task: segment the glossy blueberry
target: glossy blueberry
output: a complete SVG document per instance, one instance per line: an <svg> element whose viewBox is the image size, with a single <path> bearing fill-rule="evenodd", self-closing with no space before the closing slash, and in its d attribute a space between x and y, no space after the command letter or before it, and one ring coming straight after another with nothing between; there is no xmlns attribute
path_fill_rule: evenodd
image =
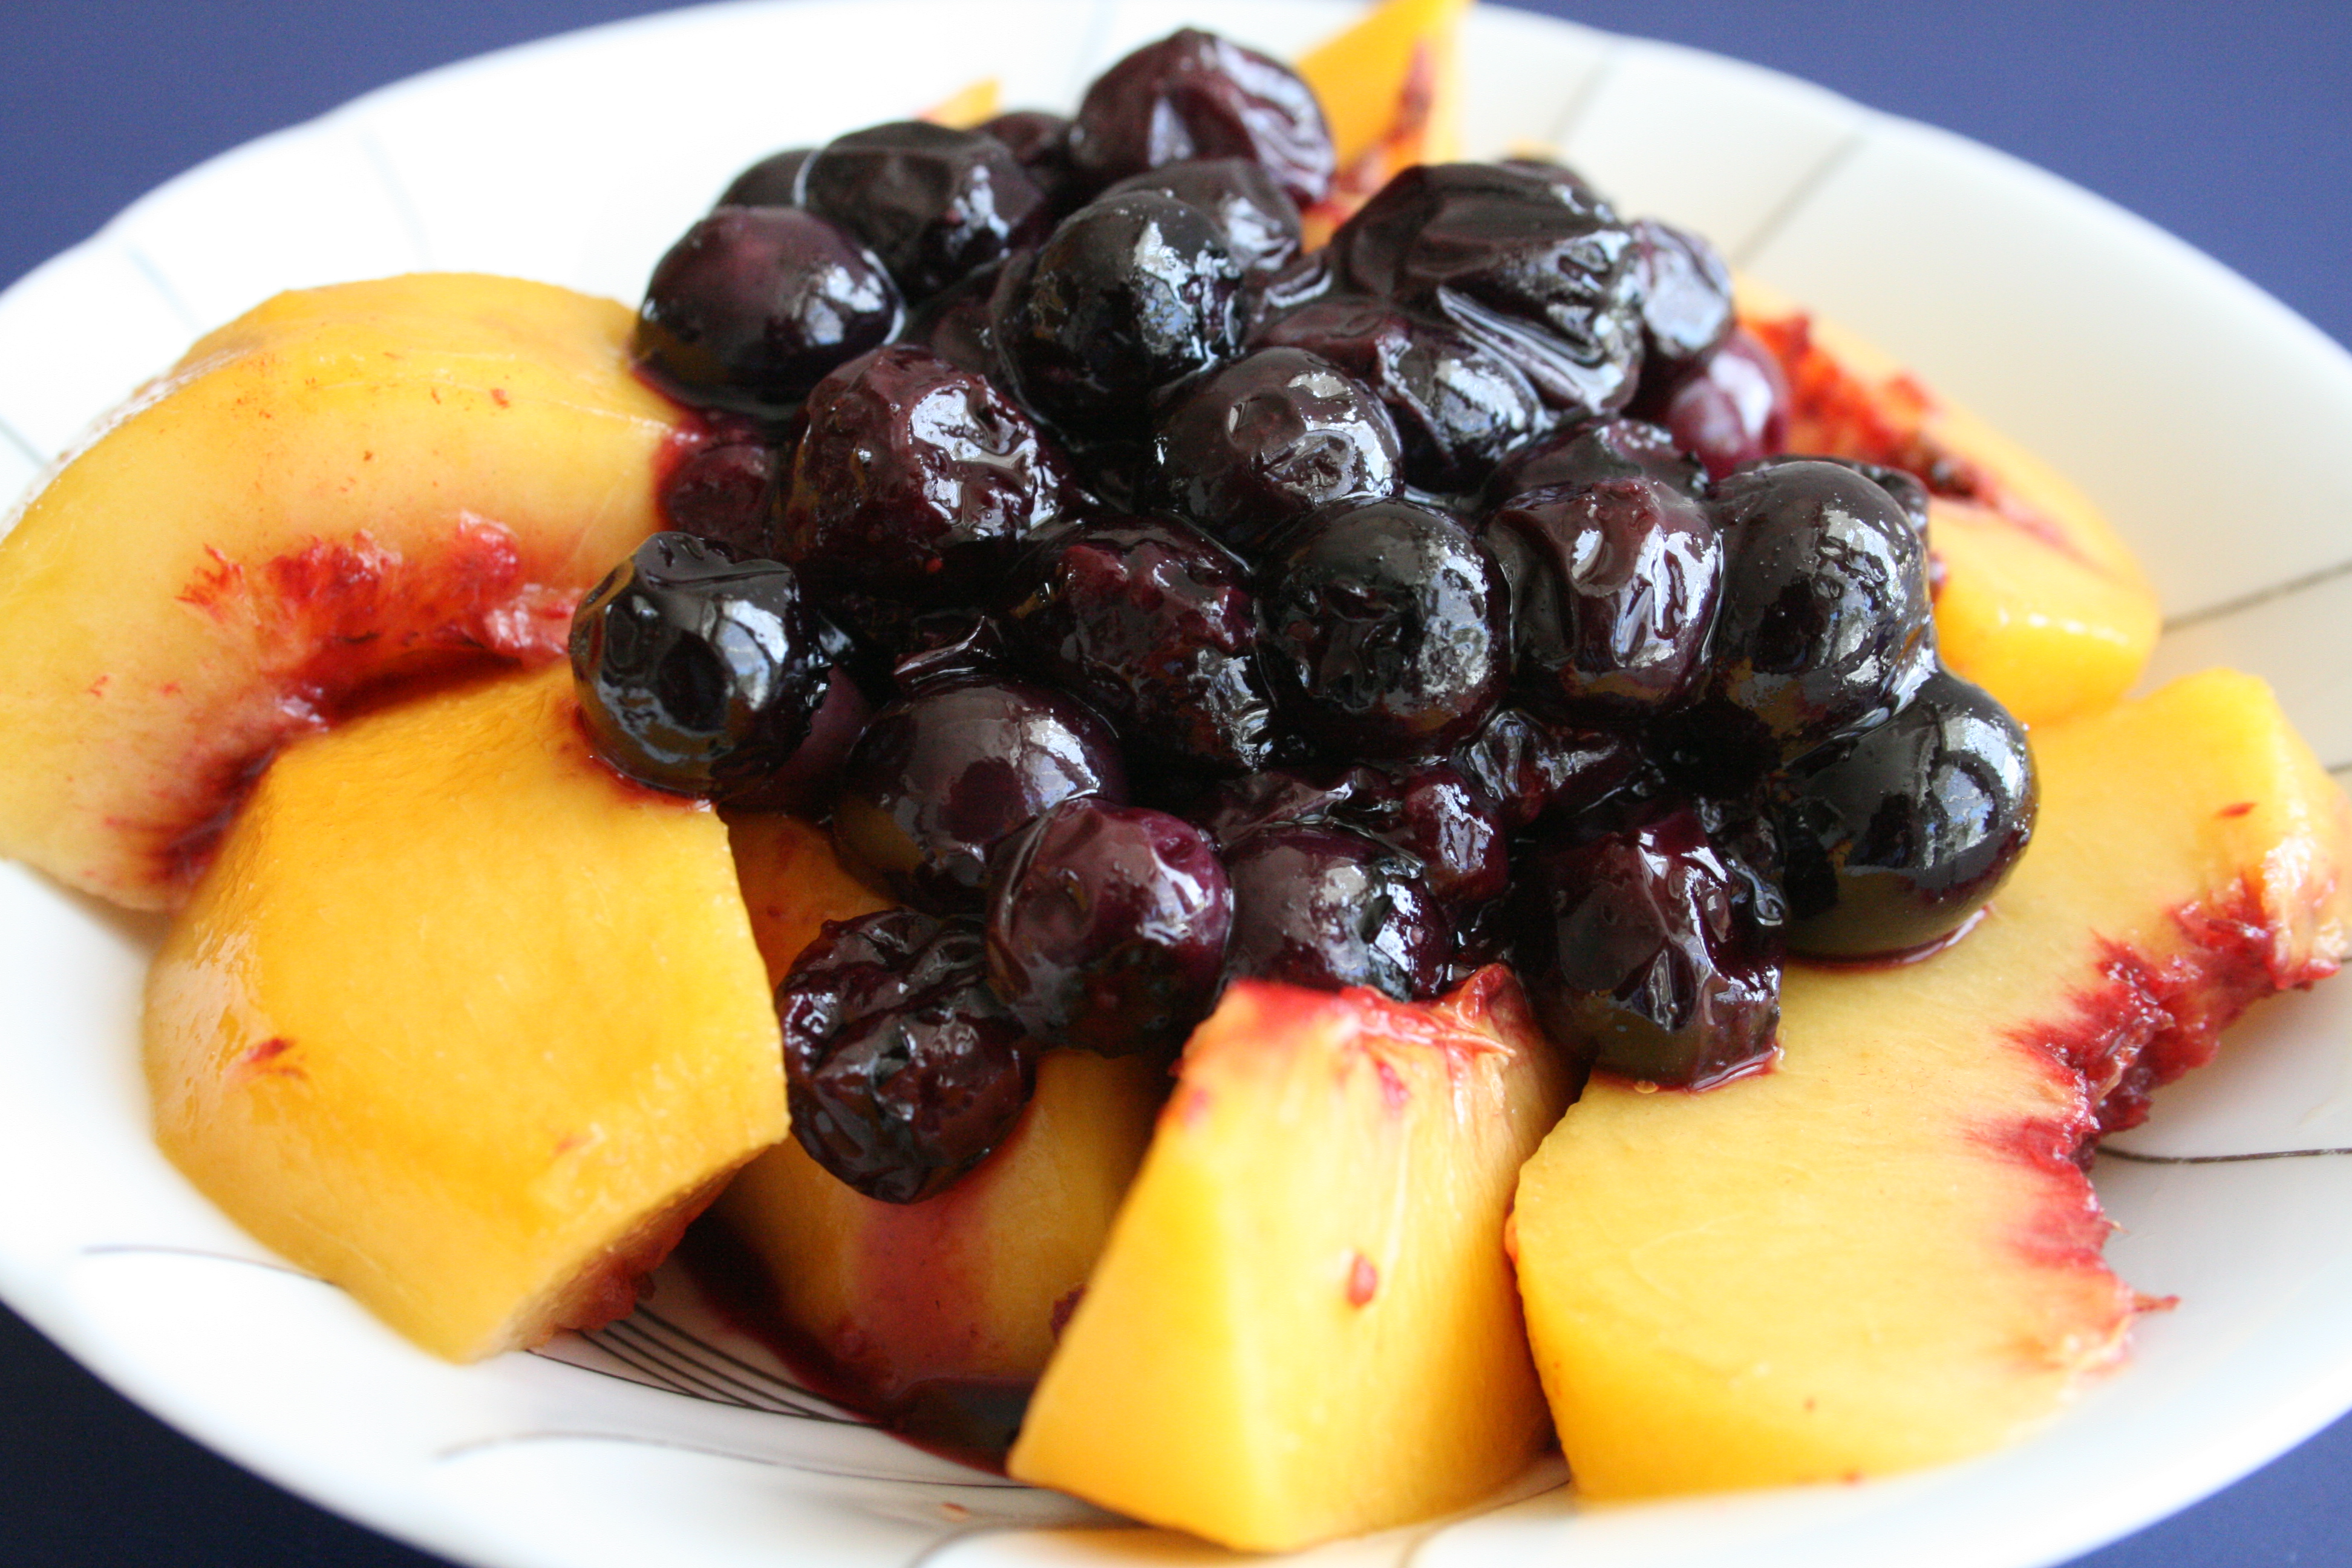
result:
<svg viewBox="0 0 2352 1568"><path fill-rule="evenodd" d="M1721 591L1724 547L1716 525L1697 501L1654 479L1636 477L1599 480L1582 488L1560 486L1522 493L1491 518L1486 535L1509 580L1515 679L1523 689L1565 712L1583 710L1630 716L1662 711L1686 700L1706 675L1708 640Z"/></svg>
<svg viewBox="0 0 2352 1568"><path fill-rule="evenodd" d="M1099 186L1173 163L1240 156L1256 163L1301 207L1328 195L1337 162L1328 129L1312 89L1288 66L1206 32L1188 28L1138 49L1116 63L1089 87L1069 132L1070 156L1082 176Z"/></svg>
<svg viewBox="0 0 2352 1568"><path fill-rule="evenodd" d="M1486 481L1496 463L1526 440L1549 428L1554 417L1526 375L1510 362L1456 332L1413 318L1378 300L1358 294L1338 293L1314 299L1260 328L1255 341L1262 345L1305 349L1330 362L1371 389L1387 407L1398 430L1408 482L1437 494L1470 492Z"/></svg>
<svg viewBox="0 0 2352 1568"><path fill-rule="evenodd" d="M1123 805L1127 780L1115 735L1104 722L1076 699L1025 681L949 675L924 684L876 714L846 760L833 823L834 844L849 869L896 897L940 913L978 912L984 905L991 855L1004 839L1060 800L1084 795Z"/></svg>
<svg viewBox="0 0 2352 1568"><path fill-rule="evenodd" d="M1265 771L1221 785L1200 808L1198 819L1221 845L1234 845L1263 827L1284 823L1336 825L1367 836L1412 857L1420 867L1424 887L1434 900L1455 915L1503 894L1509 882L1507 833L1501 806L1457 768L1444 762L1419 762L1393 771L1363 764Z"/></svg>
<svg viewBox="0 0 2352 1568"><path fill-rule="evenodd" d="M1402 452L1394 423L1376 395L1328 361L1305 350L1276 347L1258 350L1213 371L1182 392L1155 422L1153 489L1165 504L1236 550L1252 554L1280 531L1318 510L1393 499L1403 487Z"/></svg>
<svg viewBox="0 0 2352 1568"><path fill-rule="evenodd" d="M1474 734L1502 691L1508 673L1508 594L1500 568L1486 547L1451 517L1404 501L1388 501L1313 518L1286 535L1261 568L1261 658L1280 712L1318 742L1345 755L1391 757L1434 754Z"/></svg>
<svg viewBox="0 0 2352 1568"><path fill-rule="evenodd" d="M1710 683L1704 700L1675 721L1666 745L1706 788L1757 776L1839 736L1881 721L1903 704L1936 668L1924 550L1919 536L1888 492L1850 469L1832 463L1795 462L1736 474L1719 487L1715 508L1728 546L1724 591L1717 623Z"/></svg>
<svg viewBox="0 0 2352 1568"><path fill-rule="evenodd" d="M778 419L835 367L890 340L904 320L900 295L878 258L835 226L811 214L783 206L725 206L697 222L656 266L638 316L634 350L638 365L660 388L688 404Z"/></svg>
<svg viewBox="0 0 2352 1568"><path fill-rule="evenodd" d="M1548 721L1515 705L1497 707L1477 733L1456 749L1452 761L1466 780L1495 802L1506 829L1518 833L1549 815L1566 820L1583 817L1623 798L1652 794L1651 769L1639 743L1625 732Z"/></svg>
<svg viewBox="0 0 2352 1568"><path fill-rule="evenodd" d="M749 166L737 175L722 194L714 206L798 206L801 171L816 151L813 148L793 148L772 153Z"/></svg>
<svg viewBox="0 0 2352 1568"><path fill-rule="evenodd" d="M1574 186L1522 169L1489 164L1413 165L1397 175L1339 228L1330 247L1348 284L1456 331L1523 372L1550 407L1570 419L1591 417L1622 409L1635 394L1643 350L1638 241L1610 208Z"/></svg>
<svg viewBox="0 0 2352 1568"><path fill-rule="evenodd" d="M982 377L914 345L892 345L843 366L813 391L778 531L779 550L821 594L852 590L921 605L974 602L986 595L1027 536L1060 515L1062 480L1057 459L1025 413Z"/></svg>
<svg viewBox="0 0 2352 1568"><path fill-rule="evenodd" d="M1712 478L1720 479L1739 467L1782 451L1788 440L1790 393L1779 361L1745 330L1734 331L1724 342L1668 386L1658 404L1644 410L1670 430L1678 445L1700 459Z"/></svg>
<svg viewBox="0 0 2352 1568"><path fill-rule="evenodd" d="M1571 426L1529 442L1516 449L1497 467L1485 491L1490 504L1499 506L1528 491L1557 486L1581 489L1609 479L1651 479L1687 497L1702 498L1707 490L1703 467L1682 448L1664 427L1631 418L1612 418Z"/></svg>
<svg viewBox="0 0 2352 1568"><path fill-rule="evenodd" d="M1885 722L1800 759L1772 783L1771 809L1785 852L1790 950L1811 956L1851 958L1897 953L1936 942L1955 931L1993 895L2031 838L2038 803L2037 779L2021 725L1983 689L1940 670L1930 676L1906 706Z"/></svg>
<svg viewBox="0 0 2352 1568"><path fill-rule="evenodd" d="M1853 458L1790 454L1765 458L1745 467L1761 468L1796 462L1828 462L1850 469L1874 483L1893 499L1925 541L1929 525L1930 497L1927 486L1914 475L1903 469Z"/></svg>
<svg viewBox="0 0 2352 1568"><path fill-rule="evenodd" d="M1271 825L1244 836L1224 854L1235 907L1227 965L1231 977L1273 980L1323 989L1369 985L1402 1001L1433 994L1441 983L1453 943L1414 859L1361 834L1333 825L1292 822Z"/></svg>
<svg viewBox="0 0 2352 1568"><path fill-rule="evenodd" d="M1213 220L1190 205L1157 192L1136 191L1096 201L1065 219L1033 257L1017 258L1002 274L992 307L996 346L1023 399L1061 427L1084 439L1140 436L1151 397L1161 389L1234 356L1242 345L1241 273Z"/></svg>
<svg viewBox="0 0 2352 1568"><path fill-rule="evenodd" d="M569 651L584 724L602 756L621 773L656 788L731 801L755 801L772 774L788 763L809 734L810 720L828 688L831 663L791 568L771 561L740 561L725 546L667 531L649 538L584 599L573 618Z"/></svg>
<svg viewBox="0 0 2352 1568"><path fill-rule="evenodd" d="M1173 1053L1217 997L1234 910L1230 884L1212 841L1198 828L1170 815L1076 796L1053 806L1009 843L991 895L986 928L991 982L1015 1017L1037 1037L1111 1056Z"/></svg>
<svg viewBox="0 0 2352 1568"><path fill-rule="evenodd" d="M1704 237L1653 219L1640 219L1631 225L1636 242L1634 267L1642 296L1641 317L1644 345L1643 382L1673 380L1711 353L1736 326L1730 268L1714 245Z"/></svg>
<svg viewBox="0 0 2352 1568"><path fill-rule="evenodd" d="M1007 591L1006 633L1030 669L1091 701L1142 752L1235 772L1263 765L1276 743L1276 720L1255 653L1257 628L1255 602L1243 564L1213 542L1173 521L1126 519L1092 523L1051 536L1023 559Z"/></svg>
<svg viewBox="0 0 2352 1568"><path fill-rule="evenodd" d="M1523 865L1517 951L1519 968L1545 1032L1562 1050L1605 1071L1664 1085L1704 1087L1736 1073L1771 1050L1779 1016L1780 952L1778 935L1754 920L1738 877L1712 846L1696 815L1685 808L1599 837L1546 841Z"/></svg>
<svg viewBox="0 0 2352 1568"><path fill-rule="evenodd" d="M793 1133L813 1159L859 1192L884 1202L908 1204L934 1195L985 1157L1012 1130L1034 1087L1034 1048L987 985L983 940L976 921L941 921L903 908L827 926L797 959L776 993Z"/></svg>
<svg viewBox="0 0 2352 1568"><path fill-rule="evenodd" d="M780 480L781 456L762 427L749 420L712 419L709 439L682 458L663 479L656 501L666 528L721 543L741 557L772 559L777 555L772 532Z"/></svg>
<svg viewBox="0 0 2352 1568"><path fill-rule="evenodd" d="M910 303L999 262L1011 247L1034 238L1047 222L1045 196L1007 146L992 136L920 121L900 121L854 132L825 145L809 159L800 176L800 204L859 237L881 259Z"/></svg>
<svg viewBox="0 0 2352 1568"><path fill-rule="evenodd" d="M1244 158L1219 158L1169 163L1115 183L1104 195L1140 190L1161 193L1195 206L1213 221L1244 277L1255 282L1271 277L1296 262L1304 246L1298 207L1260 164Z"/></svg>

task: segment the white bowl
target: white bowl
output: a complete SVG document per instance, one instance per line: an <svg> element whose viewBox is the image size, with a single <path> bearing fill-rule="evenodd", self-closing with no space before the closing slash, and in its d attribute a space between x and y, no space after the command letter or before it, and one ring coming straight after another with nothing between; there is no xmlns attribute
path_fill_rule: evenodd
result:
<svg viewBox="0 0 2352 1568"><path fill-rule="evenodd" d="M235 1458L321 1503L461 1562L507 1568L906 1563L950 1542L957 1563L1204 1560L1220 1554L934 1458L818 1410L667 1275L647 1312L598 1336L460 1370L412 1352L332 1290L278 1264L215 1213L151 1148L135 1049L141 976L158 929L0 866L0 983L15 1004L0 1054L0 1188L38 1198L0 1210L0 1295L123 1392ZM2268 675L2326 763L2352 764L2352 583L2338 520L2352 514L2352 468L2298 461L2352 435L2352 358L2245 282L2141 221L2015 161L1764 70L1501 10L1474 14L1466 44L1472 152L1551 142L1624 205L1709 232L1742 267L1870 336L2075 476L2137 545L2173 618L2158 673L2228 660ZM509 271L633 299L662 248L751 157L931 102L984 72L1001 75L1009 103L1067 104L1101 65L1184 20L1289 53L1351 15L1346 0L859 0L720 6L593 30L431 73L219 158L163 187L0 297L0 495L204 331L282 288L431 267ZM2285 1158L2098 1168L2123 1275L2182 1304L2142 1324L2137 1361L2033 1440L1981 1460L1885 1482L1587 1511L1549 1467L1488 1511L1310 1552L1320 1563L1681 1564L2015 1568L2063 1560L2222 1486L2352 1406L2351 1163ZM2352 984L2270 1005L2234 1034L2221 1063L2168 1093L2130 1147L2167 1154L2230 1155L2352 1147ZM876 23L879 3L897 54L880 96L856 72L775 71ZM2226 471L2164 460L2199 447L2239 454ZM2265 386L2260 408L2224 394Z"/></svg>

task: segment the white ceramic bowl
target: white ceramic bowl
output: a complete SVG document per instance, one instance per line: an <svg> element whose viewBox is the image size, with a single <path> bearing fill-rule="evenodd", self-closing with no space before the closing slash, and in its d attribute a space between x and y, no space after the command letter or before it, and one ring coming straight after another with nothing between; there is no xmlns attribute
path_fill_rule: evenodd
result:
<svg viewBox="0 0 2352 1568"><path fill-rule="evenodd" d="M332 1290L277 1264L208 1207L152 1150L134 1053L142 972L158 929L0 866L0 986L13 1000L0 1062L0 1289L12 1305L127 1394L226 1454L320 1502L462 1562L509 1568L638 1568L642 1564L1173 1562L1223 1555L926 1456L813 1407L751 1347L724 1338L674 1278L635 1320L596 1337L459 1370L410 1351ZM2266 674L2328 763L2352 763L2351 468L2295 460L2352 437L2352 359L2236 276L2112 206L2010 159L1761 69L1493 9L1473 16L1466 45L1473 153L1552 143L1624 205L1709 232L1740 266L1867 334L2058 463L2104 504L2138 548L2173 617L2158 673L2229 660ZM1288 53L1345 20L1345 0L814 0L693 10L561 38L429 74L227 154L168 184L0 297L0 495L204 331L282 288L431 267L508 271L634 299L656 258L741 164L768 151L914 109L989 72L1013 103L1068 104L1101 65L1185 20ZM2222 1486L2352 1405L2352 1162L2300 1158L2098 1167L2125 1277L2182 1305L2142 1324L2137 1362L2033 1440L1982 1460L1886 1482L1587 1511L1546 1468L1504 1504L1472 1517L1323 1548L1318 1563L1690 1564L2012 1568L2063 1560ZM2352 984L2272 1005L2236 1032L2221 1064L2170 1091L2128 1144L2143 1152L2230 1155L2352 1146ZM875 19L884 3L896 54L884 93L854 73L785 69ZM2239 454L2225 470L2168 460L2200 447Z"/></svg>

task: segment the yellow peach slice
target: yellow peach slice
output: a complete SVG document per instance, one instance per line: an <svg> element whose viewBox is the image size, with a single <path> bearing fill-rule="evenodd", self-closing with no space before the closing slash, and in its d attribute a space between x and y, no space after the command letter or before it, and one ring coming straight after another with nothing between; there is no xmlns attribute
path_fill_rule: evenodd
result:
<svg viewBox="0 0 2352 1568"><path fill-rule="evenodd" d="M135 907L168 907L184 897L229 809L276 746L329 720L352 693L376 681L467 658L550 658L561 653L572 603L655 527L655 468L679 415L630 373L626 310L543 284L437 274L282 294L198 342L173 373L122 412L27 502L0 548L0 849L74 886Z"/></svg>
<svg viewBox="0 0 2352 1568"><path fill-rule="evenodd" d="M727 1174L786 1131L778 1031L720 821L706 805L626 784L592 756L578 727L568 670L559 666L405 702L289 745L271 764L163 942L147 986L146 1062L159 1144L176 1165L231 1217L294 1263L335 1282L420 1346L466 1361L625 1312L635 1283Z"/></svg>
<svg viewBox="0 0 2352 1568"><path fill-rule="evenodd" d="M1013 1475L1243 1550L1281 1550L1430 1516L1485 1497L1522 1470L1544 1443L1546 1422L1501 1237L1517 1170L1558 1116L1570 1086L1507 973L1490 968L1438 1005L1398 1005L1366 990L1331 994L1258 982L1237 982L1188 1044L1174 1091L1100 1260L1035 1394L1008 1465Z"/></svg>
<svg viewBox="0 0 2352 1568"><path fill-rule="evenodd" d="M893 901L877 895L842 867L834 851L829 833L813 822L782 813L742 814L730 818L729 832L742 897L772 987L780 983L794 960L828 921L846 921L893 907Z"/></svg>
<svg viewBox="0 0 2352 1568"><path fill-rule="evenodd" d="M2053 468L1966 409L1933 394L1880 350L1750 279L1738 284L1741 322L1773 352L1791 384L1790 450L1856 458L1904 468L1929 480L1937 496L1931 507L1929 542L1939 567L1936 615L1942 660L1955 672L1985 687L2028 726L2096 711L2120 700L2136 683L2153 650L2161 618L2155 595L2126 546L2093 503Z"/></svg>
<svg viewBox="0 0 2352 1568"><path fill-rule="evenodd" d="M1299 58L1296 68L1317 94L1332 132L1339 170L1331 196L1305 216L1309 245L1320 245L1345 217L1398 172L1415 163L1445 162L1461 156L1461 83L1458 38L1461 18L1471 0L1384 0L1362 18Z"/></svg>
<svg viewBox="0 0 2352 1568"><path fill-rule="evenodd" d="M716 1214L764 1267L779 1321L859 1393L886 1407L936 1380L1033 1381L1040 1373L1101 1248L1118 1205L1143 1155L1169 1078L1160 1063L1060 1049L1041 1060L1035 1094L1012 1135L980 1165L942 1194L917 1205L892 1205L866 1197L824 1170L791 1139L751 1162L725 1192Z"/></svg>
<svg viewBox="0 0 2352 1568"><path fill-rule="evenodd" d="M2102 714L2036 730L2042 810L2032 845L1977 927L1948 952L1906 966L1787 971L1778 1068L1703 1093L1643 1092L1640 1085L1596 1079L1522 1173L1514 1226L1529 1331L1569 1464L1586 1495L1611 1499L1875 1476L1989 1450L2051 1415L2086 1377L2120 1358L2136 1297L2099 1258L2107 1227L2075 1156L2096 1133L2137 1121L2149 1089L2210 1058L2218 1030L2255 998L2331 973L2352 947L2352 810L2253 678L2213 671Z"/></svg>

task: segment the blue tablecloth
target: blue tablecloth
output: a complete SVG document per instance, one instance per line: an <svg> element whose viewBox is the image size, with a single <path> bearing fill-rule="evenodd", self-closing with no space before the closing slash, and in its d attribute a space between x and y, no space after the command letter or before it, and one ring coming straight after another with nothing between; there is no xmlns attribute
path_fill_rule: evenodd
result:
<svg viewBox="0 0 2352 1568"><path fill-rule="evenodd" d="M2326 0L2226 7L2179 0L2085 0L2064 7L2016 0L1584 0L1529 5L1596 26L1699 46L1805 76L1871 105L1954 129L2057 172L2142 214L2245 274L2335 337L2352 343L2352 7ZM0 77L0 280L11 280L88 234L143 191L213 153L416 71L506 45L663 7L638 0L247 0L203 5L129 0L17 0L6 12L7 63ZM0 1563L10 1568L353 1568L425 1564L425 1559L297 1501L187 1442L113 1394L14 1318L0 1311ZM2081 1563L2078 1568L2271 1568L2352 1563L2352 1420L2346 1420L2243 1482Z"/></svg>

